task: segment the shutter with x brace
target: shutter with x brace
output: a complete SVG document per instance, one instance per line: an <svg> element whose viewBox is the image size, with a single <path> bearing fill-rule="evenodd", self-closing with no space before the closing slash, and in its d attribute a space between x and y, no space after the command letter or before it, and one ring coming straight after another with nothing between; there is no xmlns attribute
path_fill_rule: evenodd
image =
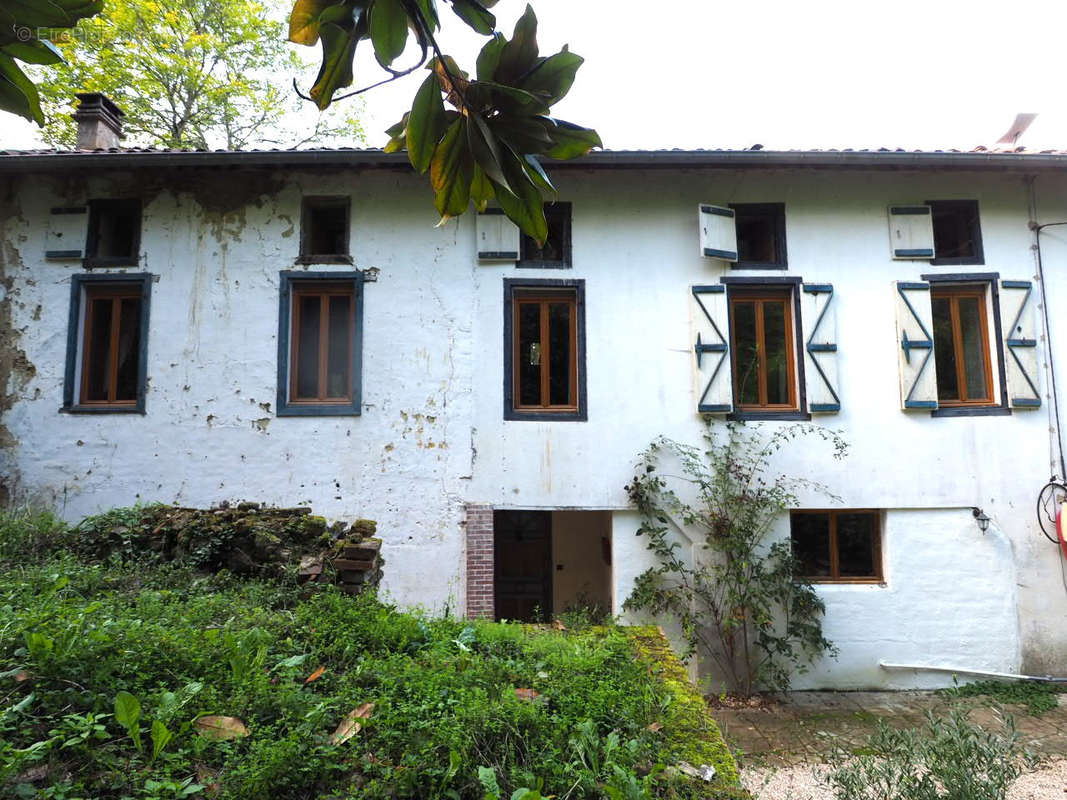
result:
<svg viewBox="0 0 1067 800"><path fill-rule="evenodd" d="M841 403L838 391L836 316L833 285L827 284L804 284L802 288L803 306L802 322L804 329L804 344L808 366L805 372L806 388L809 410L813 413L833 413L841 411Z"/></svg>
<svg viewBox="0 0 1067 800"><path fill-rule="evenodd" d="M697 412L702 413L730 413L733 409L731 367L730 363L728 311L725 285L692 286L692 316L695 339L694 345L697 404Z"/></svg>
<svg viewBox="0 0 1067 800"><path fill-rule="evenodd" d="M1029 281L1002 280L999 294L1001 318L1003 324L1005 372L1007 379L1009 407L1021 409L1040 408L1041 402L1038 386L1038 364L1037 339L1034 318L1033 284Z"/></svg>
<svg viewBox="0 0 1067 800"><path fill-rule="evenodd" d="M932 332L932 312L930 296L930 284L925 282L894 282L896 305L896 326L901 403L904 410L930 410L938 408L935 359Z"/></svg>

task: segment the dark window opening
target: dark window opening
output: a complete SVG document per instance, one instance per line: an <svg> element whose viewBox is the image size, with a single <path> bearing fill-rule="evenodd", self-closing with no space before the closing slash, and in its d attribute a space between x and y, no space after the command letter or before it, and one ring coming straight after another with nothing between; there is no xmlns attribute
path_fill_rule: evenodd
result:
<svg viewBox="0 0 1067 800"><path fill-rule="evenodd" d="M350 263L349 248L349 231L350 209L349 199L340 197L318 197L316 198L304 198L302 220L301 261L309 261Z"/></svg>
<svg viewBox="0 0 1067 800"><path fill-rule="evenodd" d="M734 268L772 268L783 269L787 267L787 258L785 236L785 218L784 203L766 203L764 204L732 204L730 208L734 209L738 258Z"/></svg>
<svg viewBox="0 0 1067 800"><path fill-rule="evenodd" d="M951 201L930 201L935 249L935 257L930 263L950 265L983 264L984 260L981 236L978 205L977 201L967 200L955 200Z"/></svg>
<svg viewBox="0 0 1067 800"><path fill-rule="evenodd" d="M89 202L90 212L85 261L87 266L113 266L136 265L139 257L141 226L141 205L139 200L94 200Z"/></svg>
<svg viewBox="0 0 1067 800"><path fill-rule="evenodd" d="M547 622L553 613L552 600L553 591L551 513L546 511L495 511L494 516L494 604L496 618L528 622Z"/></svg>
<svg viewBox="0 0 1067 800"><path fill-rule="evenodd" d="M289 403L336 404L351 405L353 393L352 370L355 329L355 301L354 288L349 284L330 285L317 284L305 286L298 286L293 289Z"/></svg>
<svg viewBox="0 0 1067 800"><path fill-rule="evenodd" d="M740 410L797 410L797 401L791 290L753 290L731 293L730 303L734 388L735 402Z"/></svg>
<svg viewBox="0 0 1067 800"><path fill-rule="evenodd" d="M983 286L934 287L931 296L936 372L939 406L991 405L994 401L986 308L986 292Z"/></svg>
<svg viewBox="0 0 1067 800"><path fill-rule="evenodd" d="M882 580L880 513L875 511L793 511L790 516L792 550L798 574L813 581L878 582Z"/></svg>
<svg viewBox="0 0 1067 800"><path fill-rule="evenodd" d="M521 248L519 266L530 267L561 268L571 267L571 204L566 201L549 204L545 204L544 208L548 229L548 235L544 244L540 247L535 240L524 234L521 240Z"/></svg>

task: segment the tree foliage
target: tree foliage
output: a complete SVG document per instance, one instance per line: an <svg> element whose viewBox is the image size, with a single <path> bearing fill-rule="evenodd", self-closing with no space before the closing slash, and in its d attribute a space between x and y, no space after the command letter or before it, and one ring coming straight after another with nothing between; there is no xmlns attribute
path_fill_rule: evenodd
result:
<svg viewBox="0 0 1067 800"><path fill-rule="evenodd" d="M169 147L240 149L253 144L292 147L342 136L348 142L363 135L353 115L320 116L307 131L292 117L303 106L298 97L278 82L278 75L292 75L304 69L298 55L284 44L284 27L263 4L249 0L127 0L107 4L101 14L79 24L76 36L63 37L58 45L66 62L40 74L40 89L47 123L42 134L51 144L72 146L77 132L68 112L76 92L93 91L105 93L125 111L124 131L134 142Z"/></svg>
<svg viewBox="0 0 1067 800"><path fill-rule="evenodd" d="M843 457L848 447L837 433L809 424L778 428L769 436L738 423L715 425L709 422L701 449L659 436L639 457L636 474L626 491L643 518L638 531L660 563L639 576L623 608L672 617L679 623L691 657L696 652L713 661L732 692L747 696L757 688L785 690L794 671L804 672L813 659L834 649L822 633L823 603L809 582L796 575L795 563L788 541L767 542L771 527L789 508L797 505L797 491L807 489L829 494L824 487L806 478L772 473L774 455L800 437L815 436L829 442L837 458ZM683 548L678 533L693 543L692 548Z"/></svg>
<svg viewBox="0 0 1067 800"><path fill-rule="evenodd" d="M436 208L444 221L464 213L471 205L483 211L493 199L526 234L543 243L548 234L542 200L556 191L538 158L571 159L602 145L596 131L551 117L551 107L567 94L584 59L564 47L560 52L543 57L537 44L537 19L530 5L518 21L510 38L496 30L496 18L489 9L497 0L442 0L457 16L478 33L489 37L476 58L474 77L441 51L435 36L441 25L438 0L296 0L290 20L290 40L305 45L322 44L322 63L309 97L323 110L338 98L336 93L354 84L353 61L358 43L369 41L379 65L395 79L426 65L430 71L417 92L410 111L391 129L387 152L406 150L412 166L422 175L428 171ZM420 51L415 63L399 70L392 66L404 51L411 33ZM378 84L345 95L357 94Z"/></svg>

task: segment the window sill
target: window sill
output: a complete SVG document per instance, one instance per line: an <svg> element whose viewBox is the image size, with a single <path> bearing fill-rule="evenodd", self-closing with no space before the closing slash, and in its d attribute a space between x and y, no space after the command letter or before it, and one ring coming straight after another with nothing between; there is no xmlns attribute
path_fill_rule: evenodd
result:
<svg viewBox="0 0 1067 800"><path fill-rule="evenodd" d="M806 580L814 586L821 587L842 587L861 586L882 588L886 588L888 584L883 578L832 579L823 578L819 579L807 578Z"/></svg>
<svg viewBox="0 0 1067 800"><path fill-rule="evenodd" d="M976 265L985 265L984 257L971 256L969 257L933 258L929 260L930 265L935 266L953 266Z"/></svg>
<svg viewBox="0 0 1067 800"><path fill-rule="evenodd" d="M139 257L124 257L120 258L102 257L87 257L82 260L84 269L103 268L134 267L139 267Z"/></svg>
<svg viewBox="0 0 1067 800"><path fill-rule="evenodd" d="M576 421L583 422L588 420L585 410L557 412L545 411L525 411L510 409L504 412L504 421L536 421L541 422L550 421Z"/></svg>
<svg viewBox="0 0 1067 800"><path fill-rule="evenodd" d="M731 264L730 269L735 270L777 270L784 271L788 270L788 264L784 263L754 262L745 262L739 261Z"/></svg>
<svg viewBox="0 0 1067 800"><path fill-rule="evenodd" d="M770 421L774 420L783 421L810 421L812 416L808 413L796 410L778 411L756 411L736 411L726 415L726 420L731 421Z"/></svg>
<svg viewBox="0 0 1067 800"><path fill-rule="evenodd" d="M81 405L65 406L60 409L60 413L79 414L136 414L145 415L146 412L143 404L126 406L91 406Z"/></svg>
<svg viewBox="0 0 1067 800"><path fill-rule="evenodd" d="M516 261L516 268L529 269L572 269L571 263L564 261L521 260Z"/></svg>
<svg viewBox="0 0 1067 800"><path fill-rule="evenodd" d="M303 255L299 256L295 259L295 263L299 265L336 264L352 265L354 262L352 255L338 255Z"/></svg>
<svg viewBox="0 0 1067 800"><path fill-rule="evenodd" d="M321 416L361 416L361 409L353 405L309 405L288 405L280 406L276 411L276 416L280 417Z"/></svg>
<svg viewBox="0 0 1067 800"><path fill-rule="evenodd" d="M930 412L932 418L944 417L998 416L1008 416L1012 415L1012 409L1002 406L962 406L958 407L947 407L936 409Z"/></svg>

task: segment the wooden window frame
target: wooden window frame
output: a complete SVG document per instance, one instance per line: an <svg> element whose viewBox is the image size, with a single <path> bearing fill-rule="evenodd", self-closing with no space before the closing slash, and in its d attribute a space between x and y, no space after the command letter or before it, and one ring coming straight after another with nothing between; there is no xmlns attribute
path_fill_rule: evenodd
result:
<svg viewBox="0 0 1067 800"><path fill-rule="evenodd" d="M89 211L83 265L86 268L126 267L139 265L143 213L141 199L90 199L87 204ZM112 212L118 210L126 210L136 218L136 227L132 243L133 254L127 256L99 256L96 252L98 246L100 218L102 212Z"/></svg>
<svg viewBox="0 0 1067 800"><path fill-rule="evenodd" d="M570 269L572 265L572 203L563 201L558 201L554 203L544 203L544 210L547 217L551 215L559 215L562 221L563 229L561 247L562 255L560 259L550 260L535 258L527 256L528 248L533 240L526 234L520 232L520 243L519 258L515 265L520 268Z"/></svg>
<svg viewBox="0 0 1067 800"><path fill-rule="evenodd" d="M947 200L927 201L923 203L931 208L931 229L934 240L934 256L929 263L934 266L962 265L984 265L984 252L981 229L980 208L977 200L965 200ZM936 247L936 233L934 228L938 211L943 211L947 209L964 209L973 210L974 218L973 236L974 242L974 255L962 257L938 257Z"/></svg>
<svg viewBox="0 0 1067 800"><path fill-rule="evenodd" d="M956 378L958 391L961 396L959 400L942 400L938 395L938 407L944 409L993 407L1000 405L996 399L988 321L987 286L979 284L957 284L937 283L931 285L930 293L931 307L935 299L949 299L949 312L953 335L953 348L956 364ZM960 325L958 302L960 298L973 298L978 300L980 329L986 381L986 398L978 400L967 400L966 374L963 355L962 333ZM933 313L931 308L931 321Z"/></svg>
<svg viewBox="0 0 1067 800"><path fill-rule="evenodd" d="M363 315L363 272L320 272L282 271L280 278L280 299L279 318L277 416L357 416L361 414ZM322 398L324 356L329 350L324 344L328 339L323 333L322 325L328 326L328 314L320 314L319 387L320 397L295 399L298 355L299 306L297 300L303 296L329 297L341 295L352 297L352 308L349 320L349 378L348 395L343 398Z"/></svg>
<svg viewBox="0 0 1067 800"><path fill-rule="evenodd" d="M795 292L793 287L752 287L740 286L731 290L728 297L730 328L730 341L732 377L732 389L735 399L735 409L741 413L786 413L801 412L802 408L798 376L797 340L795 305ZM734 308L737 303L756 302L756 321L757 349L765 353L763 315L763 304L768 301L783 302L785 309L785 326L788 336L789 359L787 365L787 375L790 401L786 404L771 404L766 402L768 392L766 364L761 361L757 376L758 395L760 402L756 404L741 404L740 398Z"/></svg>
<svg viewBox="0 0 1067 800"><path fill-rule="evenodd" d="M68 326L67 356L64 380L63 411L71 413L146 413L147 367L151 289L154 276L148 273L122 273L118 274L83 274L72 276L71 297ZM88 373L87 353L91 332L92 300L107 296L120 303L122 299L135 298L140 299L138 370L135 400L86 401ZM109 395L114 393L117 376L117 360L116 356L118 315L113 315L110 341L112 373L109 377Z"/></svg>
<svg viewBox="0 0 1067 800"><path fill-rule="evenodd" d="M585 364L585 319L584 280L536 280L504 279L504 420L583 421L587 419ZM521 305L532 303L544 304L563 301L572 302L571 325L571 401L565 405L519 405L518 311ZM542 355L541 400L549 396L550 387L545 374L551 361L547 346ZM548 316L542 309L541 318L542 340L548 342L544 335Z"/></svg>
<svg viewBox="0 0 1067 800"><path fill-rule="evenodd" d="M788 258L786 242L785 203L732 203L728 205L735 213L734 222L736 230L738 214L764 214L771 218L774 228L775 245L780 258L776 261L748 261L740 260L741 243L738 235L737 249L739 260L731 264L731 269L774 270L788 270Z"/></svg>
<svg viewBox="0 0 1067 800"><path fill-rule="evenodd" d="M352 264L351 247L351 198L347 196L306 196L302 198L301 213L300 254L296 260L297 264ZM343 208L345 216L345 243L344 252L332 254L307 252L311 241L310 232L311 218L314 211L323 208Z"/></svg>
<svg viewBox="0 0 1067 800"><path fill-rule="evenodd" d="M797 515L807 515L824 514L829 516L830 576L799 576L814 584L885 584L885 573L883 559L883 510L867 508L850 509L795 509L790 511L790 542L792 546L792 518ZM838 542L837 518L839 514L865 514L874 518L874 529L872 547L872 558L875 575L870 576L840 576L840 556Z"/></svg>

